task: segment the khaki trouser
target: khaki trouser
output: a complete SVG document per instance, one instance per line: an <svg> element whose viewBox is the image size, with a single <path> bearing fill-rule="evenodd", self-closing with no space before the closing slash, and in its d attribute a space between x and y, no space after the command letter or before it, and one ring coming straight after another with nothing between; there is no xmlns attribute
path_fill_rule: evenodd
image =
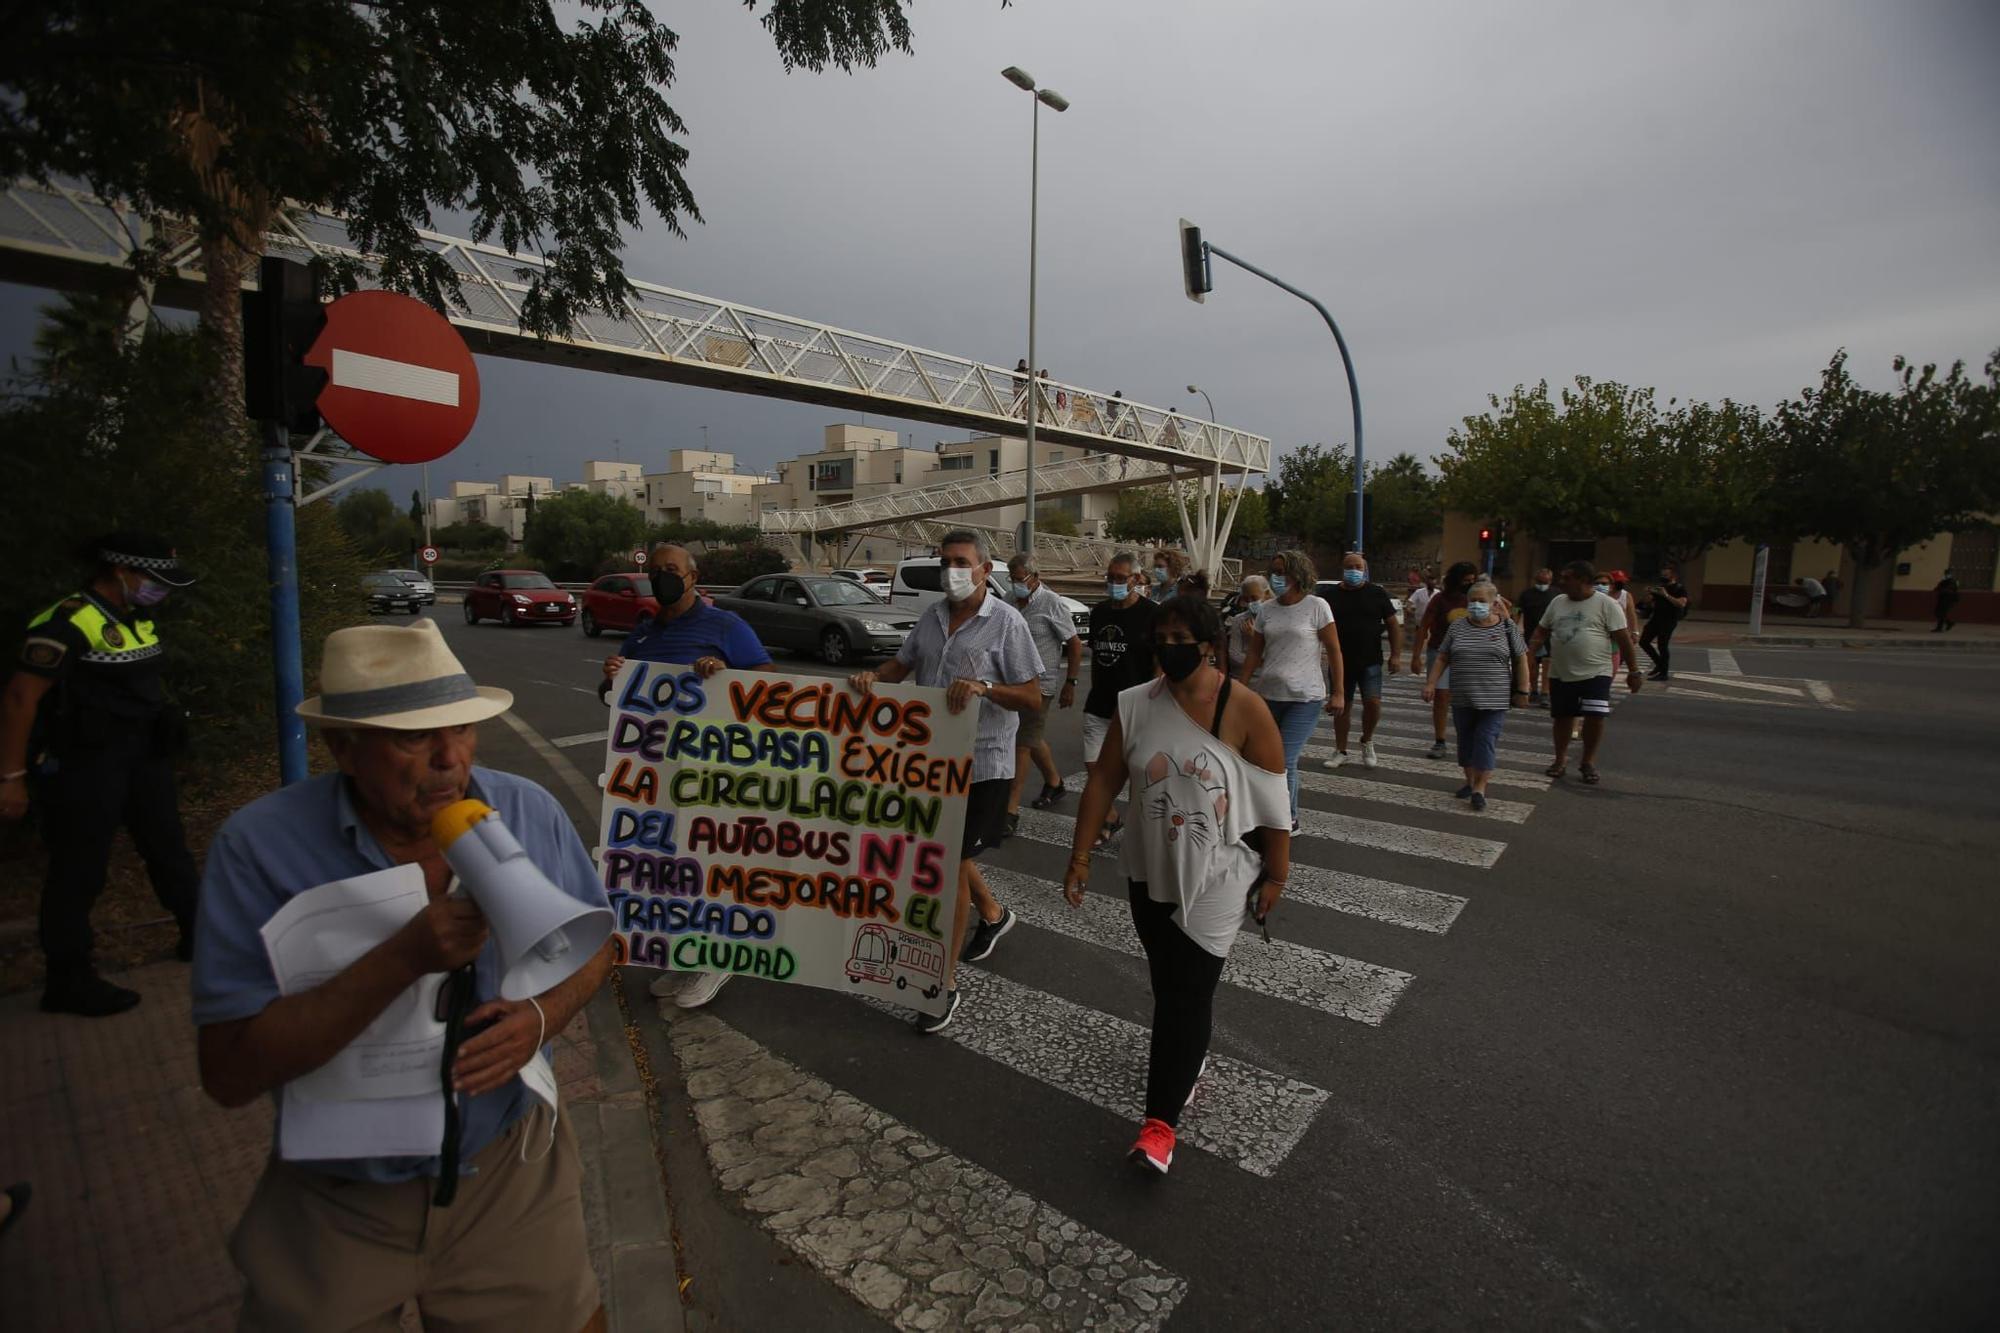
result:
<svg viewBox="0 0 2000 1333"><path fill-rule="evenodd" d="M553 1145L540 1160L520 1161L524 1140L532 1158L547 1140L550 1110L537 1100L531 1112L474 1157L450 1208L432 1207L433 1179L381 1183L347 1180L272 1158L231 1240L232 1259L248 1281L240 1328L260 1332L396 1330L405 1300L416 1300L425 1330L530 1330L571 1333L584 1327L601 1301L587 1253L576 1144L566 1117L558 1123Z"/></svg>

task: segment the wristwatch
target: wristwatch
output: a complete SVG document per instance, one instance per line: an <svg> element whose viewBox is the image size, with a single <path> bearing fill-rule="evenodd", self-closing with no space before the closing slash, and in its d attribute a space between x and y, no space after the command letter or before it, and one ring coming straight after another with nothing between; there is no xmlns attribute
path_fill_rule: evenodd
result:
<svg viewBox="0 0 2000 1333"><path fill-rule="evenodd" d="M1073 687L1080 683L1080 677L1070 676L1065 679L1065 684Z"/></svg>

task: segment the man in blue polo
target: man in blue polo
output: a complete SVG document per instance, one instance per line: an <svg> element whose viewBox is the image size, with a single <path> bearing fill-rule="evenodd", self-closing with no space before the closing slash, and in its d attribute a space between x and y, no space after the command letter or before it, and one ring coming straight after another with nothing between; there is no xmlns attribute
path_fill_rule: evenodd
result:
<svg viewBox="0 0 2000 1333"><path fill-rule="evenodd" d="M607 698L611 682L628 659L693 666L704 678L724 669L773 671L772 657L747 622L735 613L704 602L697 591L698 566L692 553L676 543L656 543L649 558L653 593L660 609L655 616L641 618L615 654L606 659L599 697ZM704 972L684 983L675 972L662 972L648 987L654 997L673 998L680 1008L697 1008L711 1002L732 977L728 972Z"/></svg>
<svg viewBox="0 0 2000 1333"><path fill-rule="evenodd" d="M562 808L546 790L522 778L474 766L478 723L511 707L509 691L475 685L428 620L409 626L357 626L333 632L325 646L321 695L299 705L299 715L322 732L339 770L281 788L236 812L211 843L201 888L191 981L202 1087L221 1105L238 1108L266 1095L278 1098L277 1146L229 1245L246 1284L240 1328L257 1331L393 1327L406 1300L416 1301L426 1327L602 1330L603 1313L587 1250L577 1149L567 1121L534 1095L521 1073L582 1008L610 971L609 945L562 982L527 1000L501 998L502 959L473 900L448 893L453 875L431 833L433 816L467 796L491 805L533 863L558 890L593 908L608 906L594 864ZM439 978L471 964L470 1011L452 1071L459 1126L456 1176L444 1152L331 1158L286 1137L285 1086L328 1063L393 1007L426 1003ZM393 933L314 986L282 995L260 930L297 895L320 885L414 865L421 870L428 902ZM313 1121L343 1143L365 1134L380 1102L316 1102ZM433 1192L453 1179L456 1198Z"/></svg>

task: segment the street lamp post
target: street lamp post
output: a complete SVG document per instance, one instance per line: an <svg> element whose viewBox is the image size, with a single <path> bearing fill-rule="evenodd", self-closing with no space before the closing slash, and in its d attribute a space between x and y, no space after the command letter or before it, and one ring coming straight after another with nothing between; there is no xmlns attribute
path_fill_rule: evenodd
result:
<svg viewBox="0 0 2000 1333"><path fill-rule="evenodd" d="M1001 72L1010 83L1032 95L1030 249L1028 296L1028 384L1026 425L1025 514L1017 546L1020 553L1032 556L1036 516L1035 455L1038 405L1042 387L1039 379L1036 346L1036 278L1037 274L1039 111L1044 104L1061 113L1071 104L1053 89L1038 88L1032 76L1018 67L1010 66Z"/></svg>

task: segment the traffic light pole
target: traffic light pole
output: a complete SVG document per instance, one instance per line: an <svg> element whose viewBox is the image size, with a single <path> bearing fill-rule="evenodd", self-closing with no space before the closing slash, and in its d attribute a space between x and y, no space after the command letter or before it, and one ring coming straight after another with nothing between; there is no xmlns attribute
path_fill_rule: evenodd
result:
<svg viewBox="0 0 2000 1333"><path fill-rule="evenodd" d="M1357 552L1365 552L1365 459L1363 443L1363 421L1354 366L1342 333L1327 308L1315 297L1211 243L1200 242L1203 253L1220 257L1309 303L1323 318L1334 337L1344 366L1353 411L1354 456L1352 549Z"/></svg>
<svg viewBox="0 0 2000 1333"><path fill-rule="evenodd" d="M262 470L266 508L267 563L276 722L281 784L288 785L307 777L307 753L304 723L295 710L304 697L295 521L295 463L287 428L279 422L261 422Z"/></svg>

